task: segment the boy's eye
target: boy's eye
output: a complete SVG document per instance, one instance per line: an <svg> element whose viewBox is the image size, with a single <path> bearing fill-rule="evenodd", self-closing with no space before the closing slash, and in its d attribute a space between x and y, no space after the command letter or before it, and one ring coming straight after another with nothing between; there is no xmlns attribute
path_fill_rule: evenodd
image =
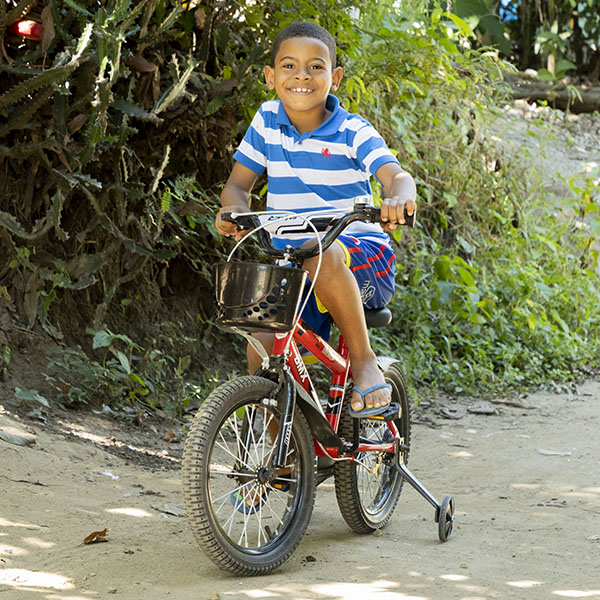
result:
<svg viewBox="0 0 600 600"><path fill-rule="evenodd" d="M316 64L311 66L311 69L318 70L324 69L323 68L323 66L319 64Z"/></svg>

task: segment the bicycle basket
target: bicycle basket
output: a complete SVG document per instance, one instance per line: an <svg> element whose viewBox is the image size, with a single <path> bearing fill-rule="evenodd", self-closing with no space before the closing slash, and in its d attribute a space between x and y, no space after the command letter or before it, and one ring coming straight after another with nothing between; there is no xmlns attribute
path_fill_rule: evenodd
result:
<svg viewBox="0 0 600 600"><path fill-rule="evenodd" d="M222 329L237 327L246 331L277 331L284 332L292 329L297 312L307 274L303 269L266 264L243 262L219 262L212 267L216 323Z"/></svg>

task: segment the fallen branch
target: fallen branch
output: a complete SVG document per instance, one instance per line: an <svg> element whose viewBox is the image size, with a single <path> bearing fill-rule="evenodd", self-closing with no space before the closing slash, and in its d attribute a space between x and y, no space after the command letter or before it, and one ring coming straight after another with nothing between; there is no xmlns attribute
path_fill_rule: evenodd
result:
<svg viewBox="0 0 600 600"><path fill-rule="evenodd" d="M556 84L540 80L527 73L506 73L504 79L511 89L511 96L515 99L525 99L529 101L543 100L548 102L551 106L563 110L568 110L573 113L585 113L600 110L600 88L591 88L572 85Z"/></svg>
<svg viewBox="0 0 600 600"><path fill-rule="evenodd" d="M492 403L497 404L524 409L530 410L537 409L537 406L527 405L521 402L517 401L498 399L490 399L489 401Z"/></svg>

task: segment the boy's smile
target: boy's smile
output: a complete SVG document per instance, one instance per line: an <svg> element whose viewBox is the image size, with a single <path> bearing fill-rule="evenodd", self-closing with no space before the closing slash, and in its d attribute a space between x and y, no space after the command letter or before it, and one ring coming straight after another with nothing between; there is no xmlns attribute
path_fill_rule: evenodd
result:
<svg viewBox="0 0 600 600"><path fill-rule="evenodd" d="M264 68L265 77L268 87L275 90L290 120L301 133L315 129L325 121L330 114L325 107L326 100L331 89L336 89L342 77L342 71L340 67L332 69L331 60L327 46L316 38L294 37L283 41L275 59L273 67L268 66Z"/></svg>

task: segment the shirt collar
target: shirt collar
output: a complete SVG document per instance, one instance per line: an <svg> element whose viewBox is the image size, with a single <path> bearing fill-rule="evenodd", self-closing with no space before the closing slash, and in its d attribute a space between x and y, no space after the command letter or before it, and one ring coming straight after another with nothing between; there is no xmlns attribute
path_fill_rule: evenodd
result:
<svg viewBox="0 0 600 600"><path fill-rule="evenodd" d="M337 132L341 124L347 115L347 111L340 107L338 98L329 94L326 101L326 107L331 113L327 120L314 130L306 133L299 137L303 139L310 137L323 137ZM276 121L279 126L283 125L292 128L298 136L297 131L290 121L286 113L282 102L280 100Z"/></svg>

